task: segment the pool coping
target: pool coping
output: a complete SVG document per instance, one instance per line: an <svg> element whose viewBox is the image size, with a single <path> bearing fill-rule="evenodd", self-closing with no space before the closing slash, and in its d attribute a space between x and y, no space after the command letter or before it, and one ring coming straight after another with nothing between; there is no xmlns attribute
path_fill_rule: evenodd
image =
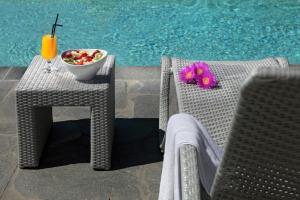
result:
<svg viewBox="0 0 300 200"><path fill-rule="evenodd" d="M139 67L133 66L123 68L117 67L115 71L116 71L115 89L116 101L116 117L121 118L158 118L159 108L160 75L160 67L157 66L153 67ZM17 83L25 72L27 68L25 67L6 67L1 69L0 70L0 85L4 87L13 83Z"/></svg>
<svg viewBox="0 0 300 200"><path fill-rule="evenodd" d="M160 66L136 66L118 67L117 65L116 70L116 80L147 80L160 79ZM25 72L27 68L28 67L18 66L2 66L4 67L0 67L0 80L20 80L22 76ZM300 67L300 63L298 64L290 64L291 67Z"/></svg>
<svg viewBox="0 0 300 200"><path fill-rule="evenodd" d="M116 109L116 117L123 118L158 118L159 114L159 105L160 83L160 76L161 68L157 66L153 67L140 67L133 66L129 67L117 67L116 70L115 90L116 100L115 111ZM18 82L21 78L27 68L25 67L8 67L0 69L0 84L3 88L6 85L10 85L14 82ZM300 67L300 64L291 64L290 67Z"/></svg>
<svg viewBox="0 0 300 200"><path fill-rule="evenodd" d="M158 66L130 66L126 67L116 67L116 79L120 79L124 80L124 79L128 80L132 79L134 80L155 79L159 79L160 77L160 67ZM2 66L4 67L0 67L0 80L20 80L22 76L25 72L27 68L28 67L16 66L18 67L13 66L9 67L10 66Z"/></svg>

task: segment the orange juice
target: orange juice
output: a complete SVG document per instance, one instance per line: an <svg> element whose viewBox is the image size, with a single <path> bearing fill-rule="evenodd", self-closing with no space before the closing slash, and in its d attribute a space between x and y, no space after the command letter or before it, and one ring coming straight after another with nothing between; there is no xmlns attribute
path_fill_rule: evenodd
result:
<svg viewBox="0 0 300 200"><path fill-rule="evenodd" d="M54 58L56 57L57 53L57 40L55 35L52 39L51 34L46 34L48 35L43 35L42 39L41 56L46 60L49 62L50 61Z"/></svg>

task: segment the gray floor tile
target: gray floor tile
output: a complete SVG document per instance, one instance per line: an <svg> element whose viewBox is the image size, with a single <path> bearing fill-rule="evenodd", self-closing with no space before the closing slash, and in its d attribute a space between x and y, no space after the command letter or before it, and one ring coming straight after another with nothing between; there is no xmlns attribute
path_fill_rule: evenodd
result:
<svg viewBox="0 0 300 200"><path fill-rule="evenodd" d="M25 67L13 67L15 68L11 68L7 74L4 79L7 80L20 80L21 78L25 72L27 68Z"/></svg>
<svg viewBox="0 0 300 200"><path fill-rule="evenodd" d="M19 171L13 185L16 192L20 194L24 199L37 199L34 197L39 197L39 199L54 199L58 200L71 199L77 200L78 199L92 199L107 200L111 192L112 187L117 181L116 179L119 174L115 175L111 172L100 172L94 171L90 169L89 164L84 163L82 164L70 165L53 168L49 169L33 170L19 170Z"/></svg>
<svg viewBox="0 0 300 200"><path fill-rule="evenodd" d="M120 79L120 80L124 79L129 80L143 80L148 79L146 80L156 79L160 79L160 74L161 68L159 67L127 67L125 68L116 68L116 79Z"/></svg>
<svg viewBox="0 0 300 200"><path fill-rule="evenodd" d="M148 118L158 118L159 116L159 96L157 95L141 95L134 98L134 117Z"/></svg>
<svg viewBox="0 0 300 200"><path fill-rule="evenodd" d="M127 105L128 100L127 95L127 82L125 81L116 81L115 88L115 103L116 109L124 109Z"/></svg>
<svg viewBox="0 0 300 200"><path fill-rule="evenodd" d="M90 158L90 119L77 120L90 117L89 108L85 107L57 107L53 109L54 120L63 122L55 122L50 135L38 169L24 170L16 169L17 154L16 149L16 136L11 134L16 134L15 87L19 81L0 81L0 193L6 188L0 199L4 200L51 199L109 199L113 200L124 199L157 199L160 179L162 157L159 149L157 129L158 129L158 119L116 119L115 138L113 147L112 166L112 171L93 171L89 164ZM127 98L127 94L123 99L130 100L123 105L119 102L117 107L124 108L124 113L130 101L136 103L135 110L137 116L156 116L158 107L153 110L151 106L155 104L157 95L151 94L158 92L156 82L144 88L139 84L133 84L130 90L131 96ZM128 91L127 83L132 80L125 80L130 76L138 76L142 77L141 72L125 72L121 74L123 79L119 85L118 96L123 97ZM22 70L11 70L15 72L6 77L12 79L19 79L22 75ZM159 71L155 70L152 75L147 68L144 76L149 75L156 80L159 76ZM145 104L150 107L145 109ZM143 113L147 110L147 114Z"/></svg>
<svg viewBox="0 0 300 200"><path fill-rule="evenodd" d="M53 107L53 120L56 121L77 120L80 119L90 118L90 108L88 107L70 107L64 106L66 107Z"/></svg>
<svg viewBox="0 0 300 200"><path fill-rule="evenodd" d="M158 146L158 136L156 132L158 125L158 119L117 119L116 123L115 138L113 148L113 155L112 170L108 171L96 171L92 170L89 163L90 153L90 119L59 122L55 122L38 169L32 169L18 170L3 195L3 200L14 199L81 199L91 199L108 200L110 197L112 200L143 199L157 199L161 170L161 162L162 158Z"/></svg>
<svg viewBox="0 0 300 200"><path fill-rule="evenodd" d="M160 90L160 81L159 79L155 79L153 80L140 80L130 81L130 83L128 86L128 94L133 95L138 95L151 94L151 95L155 94L159 94Z"/></svg>
<svg viewBox="0 0 300 200"><path fill-rule="evenodd" d="M7 135L1 135L0 133L0 198L8 184L11 177L16 167L16 137Z"/></svg>
<svg viewBox="0 0 300 200"><path fill-rule="evenodd" d="M17 81L3 81L5 82L0 82L2 83L0 87L0 120L0 133L5 134L15 134L16 132L16 119L15 98L15 92L14 90L17 84Z"/></svg>
<svg viewBox="0 0 300 200"><path fill-rule="evenodd" d="M12 89L14 89L18 82L19 81L10 81L0 80L0 102L1 102L3 98L7 96Z"/></svg>
<svg viewBox="0 0 300 200"><path fill-rule="evenodd" d="M10 68L11 67L0 67L0 80L4 79L4 77L5 77L7 73Z"/></svg>

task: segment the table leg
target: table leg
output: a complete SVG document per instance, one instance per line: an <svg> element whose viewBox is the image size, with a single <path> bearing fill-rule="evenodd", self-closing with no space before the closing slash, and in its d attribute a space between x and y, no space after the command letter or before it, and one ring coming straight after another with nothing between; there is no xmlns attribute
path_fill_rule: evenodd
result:
<svg viewBox="0 0 300 200"><path fill-rule="evenodd" d="M109 170L111 167L111 157L113 137L113 125L114 119L112 115L111 116L111 111L110 106L104 105L105 104L102 100L101 105L97 106L93 106L91 109L91 166L95 169L100 169Z"/></svg>
<svg viewBox="0 0 300 200"><path fill-rule="evenodd" d="M17 125L18 135L19 157L19 168L27 168L38 167L40 158L46 142L48 134L50 130L52 123L52 107L44 107L36 108L23 104L17 104Z"/></svg>

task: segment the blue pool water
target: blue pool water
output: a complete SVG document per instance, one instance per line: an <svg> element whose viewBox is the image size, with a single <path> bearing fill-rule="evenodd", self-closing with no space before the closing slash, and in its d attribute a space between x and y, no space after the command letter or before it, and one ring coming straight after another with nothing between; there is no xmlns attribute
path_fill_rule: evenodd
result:
<svg viewBox="0 0 300 200"><path fill-rule="evenodd" d="M60 13L60 22L64 25L57 30L60 51L72 48L102 48L117 56L117 66L158 66L162 55L178 56L193 59L217 60L240 59L256 59L271 56L287 56L291 63L300 63L300 0L112 0L108 1L88 0L75 1L71 0L0 0L1 17L0 22L0 66L27 66L34 55L39 53L42 33L50 32L56 13Z"/></svg>

